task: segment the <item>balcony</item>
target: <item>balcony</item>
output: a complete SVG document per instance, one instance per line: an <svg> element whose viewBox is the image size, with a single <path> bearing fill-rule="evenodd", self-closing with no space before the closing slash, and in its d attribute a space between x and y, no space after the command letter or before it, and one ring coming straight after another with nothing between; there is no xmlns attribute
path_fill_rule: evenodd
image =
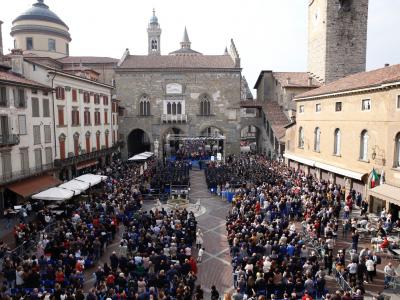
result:
<svg viewBox="0 0 400 300"><path fill-rule="evenodd" d="M20 140L18 135L14 134L9 134L5 135L0 135L0 146L11 146L19 144Z"/></svg>
<svg viewBox="0 0 400 300"><path fill-rule="evenodd" d="M62 168L68 166L74 165L89 160L97 159L113 153L117 151L120 146L122 146L121 142L117 142L116 144L111 147L92 152L70 157L63 159L55 159L54 162L54 166L57 168Z"/></svg>
<svg viewBox="0 0 400 300"><path fill-rule="evenodd" d="M163 123L167 124L178 123L187 123L187 121L188 119L186 114L173 115L169 114L163 114L161 117L162 124Z"/></svg>
<svg viewBox="0 0 400 300"><path fill-rule="evenodd" d="M0 176L0 184L10 183L14 181L24 179L32 176L39 175L46 172L51 171L55 168L54 167L53 163L43 165L13 172L7 173L9 174L4 174Z"/></svg>

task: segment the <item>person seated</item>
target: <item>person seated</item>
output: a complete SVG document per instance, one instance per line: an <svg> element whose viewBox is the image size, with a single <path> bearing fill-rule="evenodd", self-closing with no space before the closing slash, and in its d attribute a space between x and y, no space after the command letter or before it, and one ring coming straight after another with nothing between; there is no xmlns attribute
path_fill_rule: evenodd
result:
<svg viewBox="0 0 400 300"><path fill-rule="evenodd" d="M386 236L383 241L380 245L381 250L383 251L388 249L390 244Z"/></svg>

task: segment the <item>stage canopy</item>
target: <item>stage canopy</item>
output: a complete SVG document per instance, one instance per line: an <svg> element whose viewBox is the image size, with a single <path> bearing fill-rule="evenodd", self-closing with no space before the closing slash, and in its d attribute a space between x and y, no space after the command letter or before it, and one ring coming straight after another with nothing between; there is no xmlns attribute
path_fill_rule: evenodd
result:
<svg viewBox="0 0 400 300"><path fill-rule="evenodd" d="M135 155L127 160L131 161L137 161L146 160L154 155L154 153L150 152L145 152Z"/></svg>
<svg viewBox="0 0 400 300"><path fill-rule="evenodd" d="M92 186L96 185L103 181L107 179L107 176L90 174L84 174L74 179L76 180L88 183L91 187Z"/></svg>
<svg viewBox="0 0 400 300"><path fill-rule="evenodd" d="M69 199L73 197L74 196L74 192L73 191L57 187L53 187L53 188L48 189L32 196L32 199L37 199L49 201L64 201Z"/></svg>
<svg viewBox="0 0 400 300"><path fill-rule="evenodd" d="M73 179L73 180L67 182L60 185L59 187L62 188L69 190L74 191L75 195L79 195L82 192L86 191L90 186L91 185L87 182L77 180Z"/></svg>

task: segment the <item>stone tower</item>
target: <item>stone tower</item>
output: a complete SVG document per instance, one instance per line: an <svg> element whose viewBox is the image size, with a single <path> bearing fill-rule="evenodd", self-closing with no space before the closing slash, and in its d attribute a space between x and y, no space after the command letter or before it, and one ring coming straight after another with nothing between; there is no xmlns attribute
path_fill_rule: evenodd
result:
<svg viewBox="0 0 400 300"><path fill-rule="evenodd" d="M322 83L328 83L352 74L365 71L366 61L367 32L368 10L368 4L369 0L309 0L308 15L308 70L317 79Z"/></svg>
<svg viewBox="0 0 400 300"><path fill-rule="evenodd" d="M158 19L155 14L155 10L153 8L153 15L150 20L147 31L148 33L148 55L160 55L161 53L160 42L161 30L160 26L158 22Z"/></svg>

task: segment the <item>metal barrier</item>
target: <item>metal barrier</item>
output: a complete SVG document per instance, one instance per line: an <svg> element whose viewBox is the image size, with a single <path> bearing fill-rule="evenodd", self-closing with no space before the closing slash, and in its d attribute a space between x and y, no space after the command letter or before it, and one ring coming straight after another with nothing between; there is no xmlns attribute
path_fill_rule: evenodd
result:
<svg viewBox="0 0 400 300"><path fill-rule="evenodd" d="M347 281L343 276L343 275L339 270L338 272L334 263L333 267L335 278L337 282L343 291L344 290L345 292L350 291L352 291L352 289L348 282Z"/></svg>

